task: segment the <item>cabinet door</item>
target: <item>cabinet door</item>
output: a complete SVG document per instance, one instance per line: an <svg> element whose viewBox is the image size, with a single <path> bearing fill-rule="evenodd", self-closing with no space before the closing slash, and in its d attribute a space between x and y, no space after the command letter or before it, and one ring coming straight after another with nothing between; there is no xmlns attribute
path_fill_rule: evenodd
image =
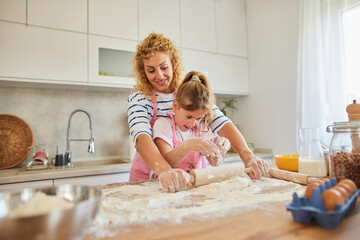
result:
<svg viewBox="0 0 360 240"><path fill-rule="evenodd" d="M87 0L50 0L32 0L28 2L28 24L68 30L82 32L87 33Z"/></svg>
<svg viewBox="0 0 360 240"><path fill-rule="evenodd" d="M135 51L137 42L131 41L90 35L89 38L89 83L98 83L102 85L110 84L119 87L132 89L133 85L135 84L135 80L131 77L132 67L132 58Z"/></svg>
<svg viewBox="0 0 360 240"><path fill-rule="evenodd" d="M248 61L245 59L238 57L223 55L212 53L208 53L199 51L182 49L182 54L184 62L185 71L186 73L193 70L201 72L207 76L210 82L213 92L217 94L242 95L248 94L249 90Z"/></svg>
<svg viewBox="0 0 360 240"><path fill-rule="evenodd" d="M55 179L54 182L54 186L57 186L63 184L87 185L92 185L90 186L98 185L102 185L114 183L124 182L128 182L129 180L129 174L130 173L126 172L124 173L108 174L91 176L81 177L68 178L60 179Z"/></svg>
<svg viewBox="0 0 360 240"><path fill-rule="evenodd" d="M53 185L53 180L44 180L40 181L24 182L19 183L5 184L0 185L0 192L5 191L15 191L20 190L24 188L39 188L52 187Z"/></svg>
<svg viewBox="0 0 360 240"><path fill-rule="evenodd" d="M181 40L183 48L187 48L200 50L207 51L216 52L216 42L215 23L215 19L214 0L180 0L181 14Z"/></svg>
<svg viewBox="0 0 360 240"><path fill-rule="evenodd" d="M0 20L13 21L13 22L26 23L26 0L0 0Z"/></svg>
<svg viewBox="0 0 360 240"><path fill-rule="evenodd" d="M219 53L247 57L247 47L246 28L245 5L244 0L215 0L216 26L216 32L217 52Z"/></svg>
<svg viewBox="0 0 360 240"><path fill-rule="evenodd" d="M138 40L138 30L137 1L131 0L89 0L89 33L101 35L121 38L133 40Z"/></svg>
<svg viewBox="0 0 360 240"><path fill-rule="evenodd" d="M42 81L51 80L81 82L87 82L87 35L85 34L48 29L34 27L4 22L0 22L0 77L4 77L25 79L31 81Z"/></svg>
<svg viewBox="0 0 360 240"><path fill-rule="evenodd" d="M173 41L180 47L180 17L179 0L151 0L153 1L145 0L139 0L139 40L144 39L149 33L154 32L161 33L168 37Z"/></svg>

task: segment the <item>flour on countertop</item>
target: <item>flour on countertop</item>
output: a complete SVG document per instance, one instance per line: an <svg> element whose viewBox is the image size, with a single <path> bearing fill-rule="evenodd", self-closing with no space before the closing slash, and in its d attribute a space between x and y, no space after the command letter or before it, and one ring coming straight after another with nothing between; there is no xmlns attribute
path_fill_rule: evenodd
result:
<svg viewBox="0 0 360 240"><path fill-rule="evenodd" d="M260 181L252 181L247 177L237 177L232 179L199 187L173 193L161 191L159 182L145 182L140 184L122 185L103 189L103 199L101 207L91 228L89 229L90 233L101 235L112 235L111 232L106 232L106 227L111 226L120 226L146 224L156 221L168 221L174 223L180 223L184 217L191 217L200 219L210 217L220 217L235 211L249 211L255 208L261 208L261 203L279 201L291 201L292 197L294 191L303 191L303 186L293 183L271 178L264 178ZM275 192L267 189L275 188L280 190Z"/></svg>

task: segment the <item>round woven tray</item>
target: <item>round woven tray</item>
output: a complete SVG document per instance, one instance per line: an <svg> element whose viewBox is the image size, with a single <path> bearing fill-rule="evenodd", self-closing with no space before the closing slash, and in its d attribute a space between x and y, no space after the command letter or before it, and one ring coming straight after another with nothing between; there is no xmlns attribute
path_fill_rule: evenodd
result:
<svg viewBox="0 0 360 240"><path fill-rule="evenodd" d="M34 142L33 135L32 131L29 125L22 119L13 115L4 114L0 114L0 169L4 169L12 167L16 165L25 160L32 150Z"/></svg>

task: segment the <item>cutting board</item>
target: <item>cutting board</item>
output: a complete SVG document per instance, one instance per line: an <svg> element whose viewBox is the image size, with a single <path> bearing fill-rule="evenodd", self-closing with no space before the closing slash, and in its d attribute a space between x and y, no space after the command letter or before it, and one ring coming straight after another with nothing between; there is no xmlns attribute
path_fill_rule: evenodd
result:
<svg viewBox="0 0 360 240"><path fill-rule="evenodd" d="M359 207L355 207L336 229L325 229L318 226L314 223L306 224L299 224L293 220L290 212L287 212L285 206L291 201L278 201L275 200L264 202L259 205L250 207L243 206L232 211L227 211L222 217L217 214L212 217L207 217L202 219L198 217L185 217L178 223L167 221L150 222L143 224L137 224L114 228L114 235L99 237L92 233L88 233L84 239L189 239L274 239L333 239L341 236L341 239L356 239L360 235L360 231L358 227L360 220L360 212ZM284 193L292 192L291 185L281 185L276 186L261 184L261 192L256 194L262 194L275 192ZM115 188L120 185L118 184L103 186L108 189ZM298 190L306 187L298 185L301 187L294 187ZM107 228L111 229L110 224ZM200 199L194 199L195 202Z"/></svg>

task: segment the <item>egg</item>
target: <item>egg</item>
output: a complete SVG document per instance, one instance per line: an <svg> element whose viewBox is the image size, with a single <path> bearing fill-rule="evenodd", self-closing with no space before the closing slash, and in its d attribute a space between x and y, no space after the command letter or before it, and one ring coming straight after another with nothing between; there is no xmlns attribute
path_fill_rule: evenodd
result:
<svg viewBox="0 0 360 240"><path fill-rule="evenodd" d="M337 204L345 204L345 199L344 199L339 191L333 188L327 190L322 193L322 197L325 207L327 211L334 211Z"/></svg>
<svg viewBox="0 0 360 240"><path fill-rule="evenodd" d="M314 182L321 184L319 185L324 184L325 184L325 180L323 179L319 179L321 180L317 180Z"/></svg>
<svg viewBox="0 0 360 240"><path fill-rule="evenodd" d="M333 188L339 191L343 198L348 199L349 199L350 195L348 191L348 190L345 189L343 185L335 185Z"/></svg>
<svg viewBox="0 0 360 240"><path fill-rule="evenodd" d="M309 184L306 189L305 192L305 196L310 200L312 192L312 189L315 188L319 188L320 184L315 182L314 182L310 184Z"/></svg>
<svg viewBox="0 0 360 240"><path fill-rule="evenodd" d="M352 190L355 191L357 190L357 186L356 185L352 180L348 179L344 179L340 181L339 184L342 183L343 183L349 186L349 188L350 186Z"/></svg>
<svg viewBox="0 0 360 240"><path fill-rule="evenodd" d="M344 188L349 194L353 194L353 191L349 185L343 183L339 183L335 186L340 186Z"/></svg>

